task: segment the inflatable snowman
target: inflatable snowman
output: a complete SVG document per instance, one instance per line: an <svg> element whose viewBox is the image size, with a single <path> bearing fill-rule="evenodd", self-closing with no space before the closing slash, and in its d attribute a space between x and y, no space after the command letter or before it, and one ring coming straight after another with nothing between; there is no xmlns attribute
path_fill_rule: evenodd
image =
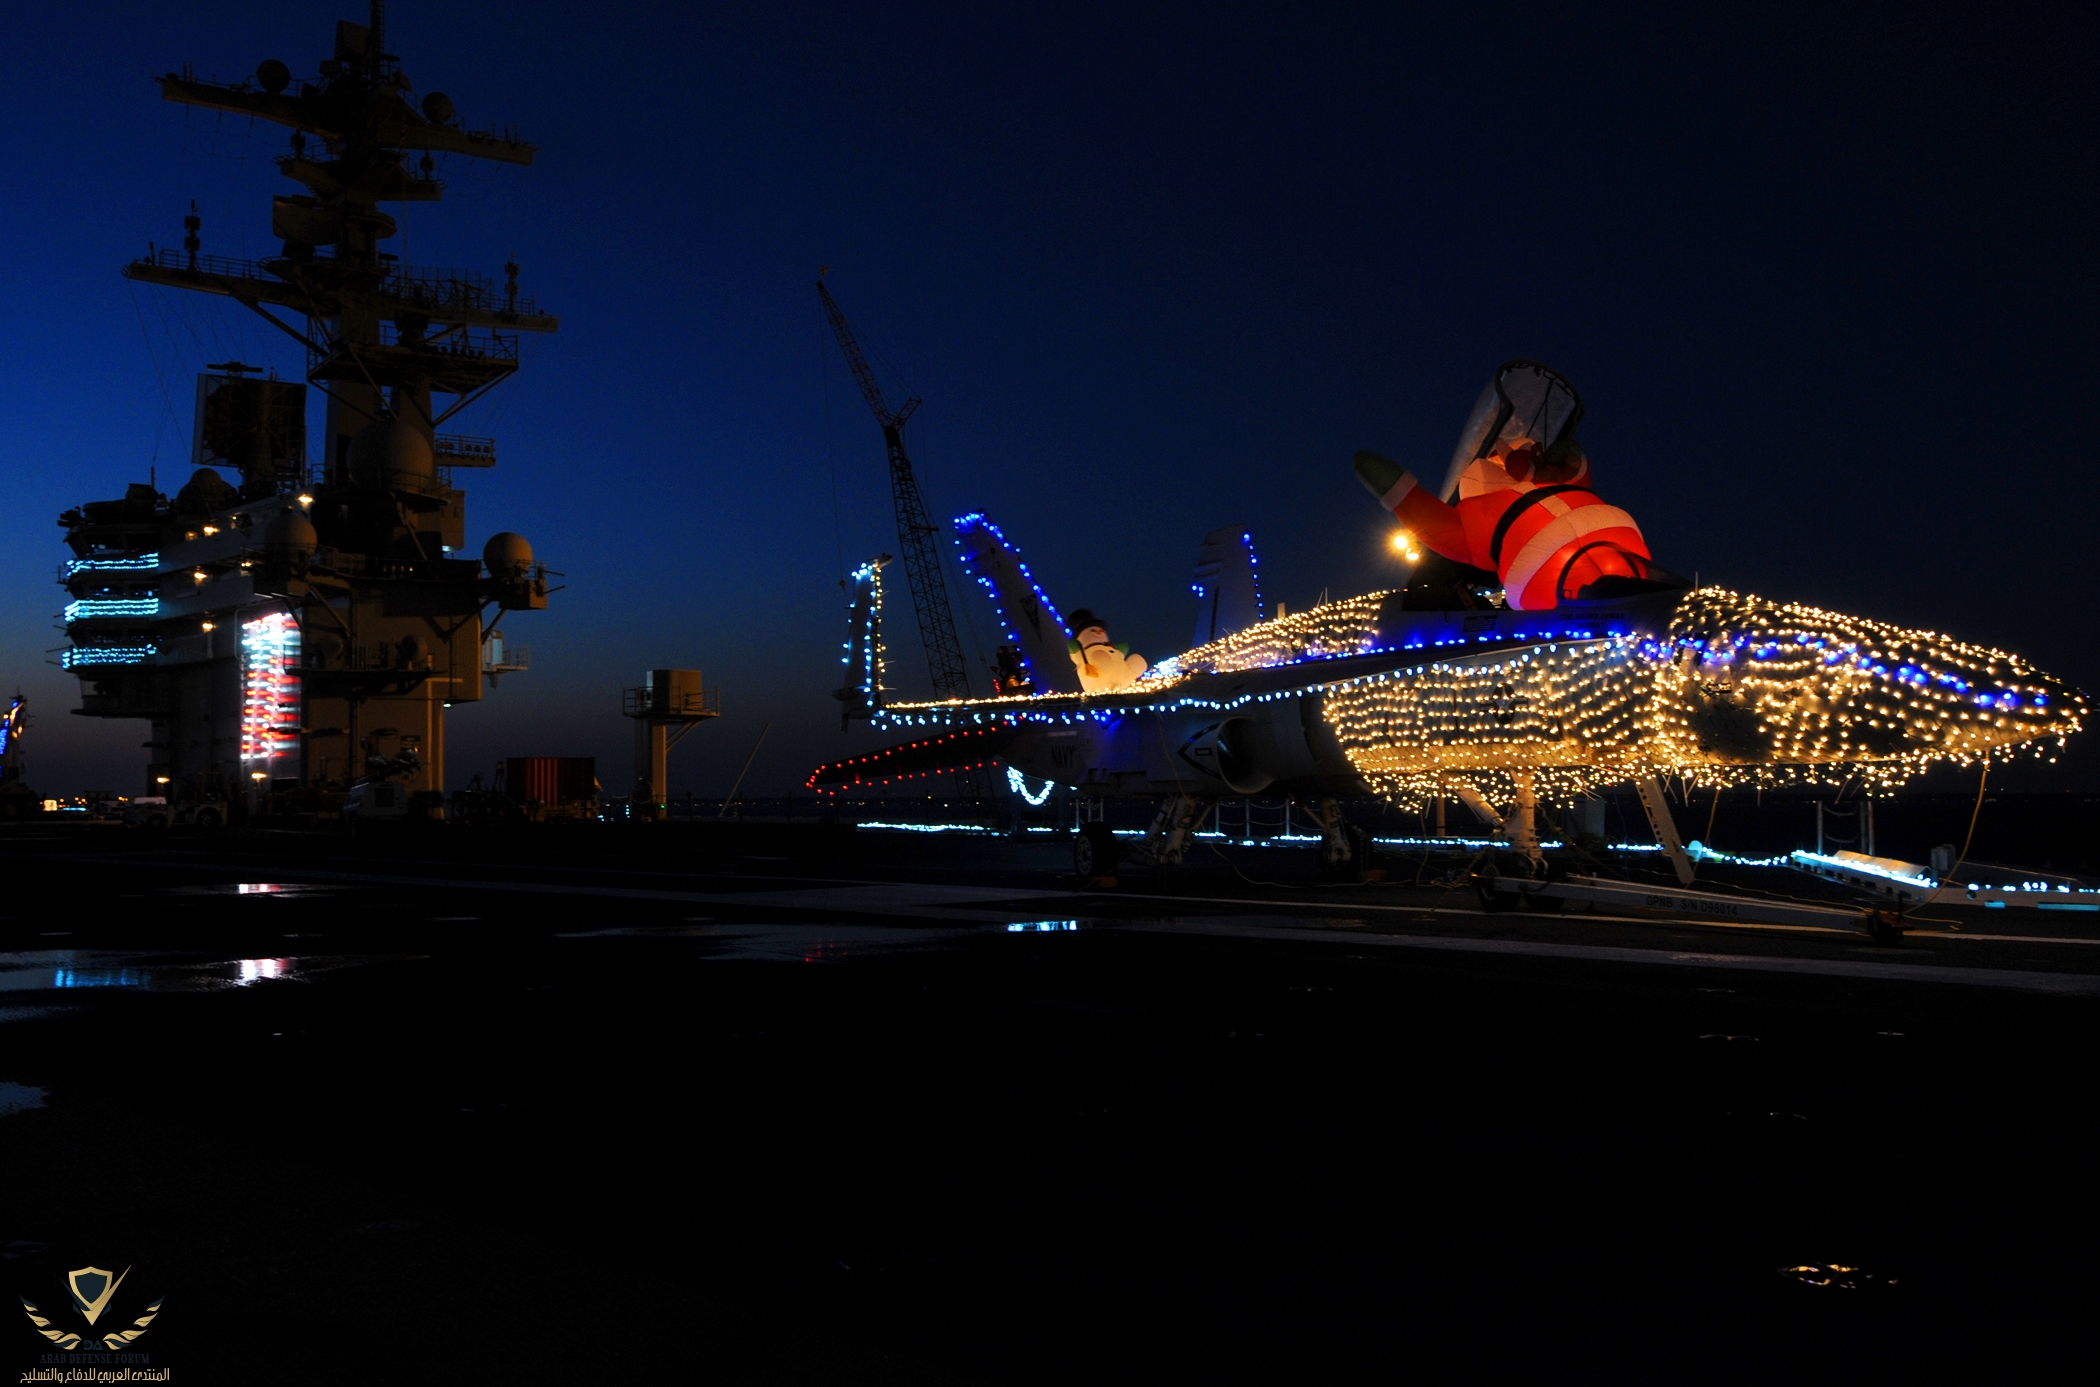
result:
<svg viewBox="0 0 2100 1387"><path fill-rule="evenodd" d="M1131 653L1128 642L1111 644L1103 621L1089 610L1082 609L1071 614L1068 624L1075 637L1068 642L1068 652L1078 670L1082 690L1087 693L1109 692L1123 688L1135 682L1148 667L1143 657Z"/></svg>

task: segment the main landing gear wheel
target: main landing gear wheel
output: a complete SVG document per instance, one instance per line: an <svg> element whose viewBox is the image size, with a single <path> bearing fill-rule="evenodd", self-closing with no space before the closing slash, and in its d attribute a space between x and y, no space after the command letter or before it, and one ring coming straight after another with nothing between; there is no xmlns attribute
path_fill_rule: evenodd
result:
<svg viewBox="0 0 2100 1387"><path fill-rule="evenodd" d="M1107 875L1114 870L1120 854L1117 841L1106 823L1094 822L1083 825L1074 841L1074 867L1077 875L1086 879L1097 879Z"/></svg>

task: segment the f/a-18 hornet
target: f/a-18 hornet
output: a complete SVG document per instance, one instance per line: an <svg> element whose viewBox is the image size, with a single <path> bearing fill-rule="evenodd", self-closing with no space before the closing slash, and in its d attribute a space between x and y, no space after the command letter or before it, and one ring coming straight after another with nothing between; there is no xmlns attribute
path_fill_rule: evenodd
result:
<svg viewBox="0 0 2100 1387"><path fill-rule="evenodd" d="M1172 864L1218 801L1257 795L1296 796L1321 804L1330 862L1363 853L1366 841L1326 801L1377 795L1404 806L1458 798L1520 853L1538 859L1535 809L1631 781L1670 841L1658 780L1767 785L1858 776L1883 789L1944 760L1967 765L2017 749L2048 757L2083 725L2086 697L2013 654L1944 636L1690 583L1653 561L1633 517L1600 499L1575 433L1583 403L1567 380L1536 362L1510 361L1494 374L1434 492L1393 461L1359 452L1356 473L1402 525L1394 544L1416 562L1406 586L1267 617L1250 537L1234 528L1205 537L1194 585L1200 613L1195 648L1147 667L1090 611L1061 616L1000 530L980 513L955 521L963 563L990 592L1007 636L993 697L898 703L884 700L880 559L855 574L844 699L849 713L917 739L817 768L809 783L828 791L997 762L1089 797L1145 797L1162 802L1136 857ZM1088 824L1074 847L1081 876L1104 874L1118 849L1101 824Z"/></svg>

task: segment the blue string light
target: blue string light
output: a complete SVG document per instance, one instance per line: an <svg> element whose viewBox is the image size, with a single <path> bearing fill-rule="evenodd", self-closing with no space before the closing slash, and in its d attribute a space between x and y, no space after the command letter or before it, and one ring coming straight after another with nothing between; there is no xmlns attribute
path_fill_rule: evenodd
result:
<svg viewBox="0 0 2100 1387"><path fill-rule="evenodd" d="M135 572L149 572L158 568L161 560L157 551L134 556L74 559L64 564L64 578L68 580L82 573L112 571Z"/></svg>
<svg viewBox="0 0 2100 1387"><path fill-rule="evenodd" d="M972 512L955 518L952 523L956 533L955 542L963 568L990 596L1002 629L1019 642L1020 636L1008 617L995 584L989 576L979 571L979 551L974 552L962 541L974 531L982 531L1013 559L1017 571L1036 599L1041 610L1049 614L1057 632L1065 639L1072 637L1057 607L1033 578L1017 547L1004 536L1003 531L982 512ZM1016 646L1020 661L1038 688L1044 687L1046 672L1036 670L1025 648Z"/></svg>
<svg viewBox="0 0 2100 1387"><path fill-rule="evenodd" d="M1026 787L1026 777L1016 768L1009 766L1007 770L1007 778L1010 790L1031 807L1040 807L1048 800L1055 787L1055 781L1046 780L1039 793L1031 794Z"/></svg>
<svg viewBox="0 0 2100 1387"><path fill-rule="evenodd" d="M158 598L115 598L100 597L80 599L68 604L62 613L66 622L112 617L154 617L160 614L161 604Z"/></svg>
<svg viewBox="0 0 2100 1387"><path fill-rule="evenodd" d="M69 670L79 667L143 663L157 654L157 647L151 643L137 646L76 646L63 651L60 656L61 669Z"/></svg>

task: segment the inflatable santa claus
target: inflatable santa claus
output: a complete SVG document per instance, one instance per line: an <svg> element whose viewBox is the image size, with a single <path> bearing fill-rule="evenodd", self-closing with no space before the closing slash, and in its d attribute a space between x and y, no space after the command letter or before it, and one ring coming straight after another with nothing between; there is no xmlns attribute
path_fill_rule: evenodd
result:
<svg viewBox="0 0 2100 1387"><path fill-rule="evenodd" d="M1570 431L1581 415L1581 400L1564 378L1537 363L1513 360L1496 373L1463 436L1442 496L1432 492L1400 465L1372 452L1357 452L1354 467L1361 481L1425 546L1453 562L1496 574L1512 609L1545 610L1584 595L1608 579L1641 581L1651 575L1650 555L1638 525L1626 511L1604 502L1592 488L1590 463Z"/></svg>

